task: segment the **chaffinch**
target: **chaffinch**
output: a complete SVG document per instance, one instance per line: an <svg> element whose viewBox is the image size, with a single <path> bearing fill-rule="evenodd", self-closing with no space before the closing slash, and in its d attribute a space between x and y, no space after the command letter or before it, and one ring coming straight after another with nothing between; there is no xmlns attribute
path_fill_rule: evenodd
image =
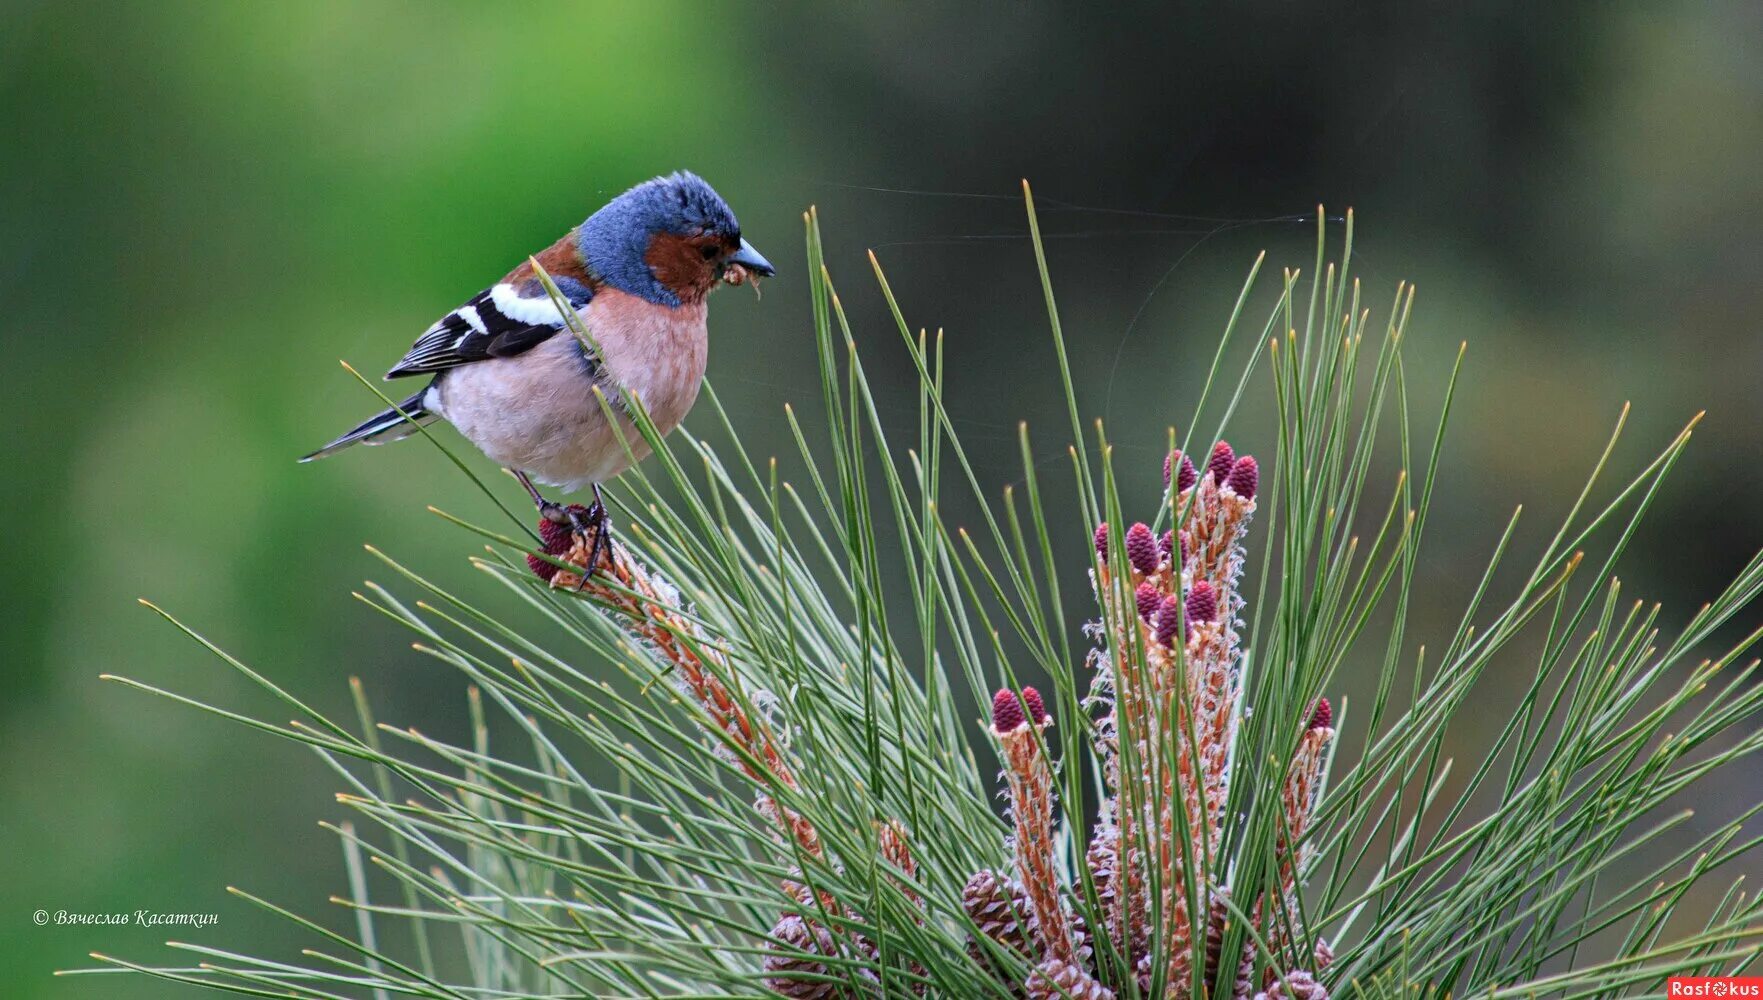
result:
<svg viewBox="0 0 1763 1000"><path fill-rule="evenodd" d="M385 378L429 376L427 386L299 460L311 462L359 443L378 444L410 436L418 425L445 418L484 453L513 472L546 519L587 531L581 515L543 497L534 481L573 491L591 486L596 500L586 515L598 538L604 538L605 511L597 485L621 472L628 464L625 442L638 460L649 452L624 409L624 393L635 394L662 435L681 423L696 399L707 362L706 297L718 283L774 274L773 266L743 238L732 210L707 182L684 171L644 182L619 195L535 257L589 332L597 353L574 336L528 260L429 327ZM620 426L616 429L594 393L603 392Z"/></svg>

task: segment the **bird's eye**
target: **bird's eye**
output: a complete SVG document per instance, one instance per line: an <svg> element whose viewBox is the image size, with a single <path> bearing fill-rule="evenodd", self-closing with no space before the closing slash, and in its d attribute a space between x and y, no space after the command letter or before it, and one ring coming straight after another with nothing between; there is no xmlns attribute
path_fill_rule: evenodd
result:
<svg viewBox="0 0 1763 1000"><path fill-rule="evenodd" d="M707 261L714 259L718 253L718 248L713 244L706 244L700 248L700 253L703 259Z"/></svg>

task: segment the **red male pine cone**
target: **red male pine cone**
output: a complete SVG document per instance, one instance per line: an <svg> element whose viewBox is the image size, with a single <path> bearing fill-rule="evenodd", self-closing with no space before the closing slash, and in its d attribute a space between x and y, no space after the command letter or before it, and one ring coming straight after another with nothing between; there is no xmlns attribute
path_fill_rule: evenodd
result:
<svg viewBox="0 0 1763 1000"><path fill-rule="evenodd" d="M992 707L993 728L996 735L1003 737L1032 722L1038 726L1047 722L1050 717L1040 693L1032 686L1025 686L1022 690L1020 700L1010 688L1000 688L995 694Z"/></svg>
<svg viewBox="0 0 1763 1000"><path fill-rule="evenodd" d="M1178 492L1183 492L1193 487L1199 478L1194 462L1178 450L1169 453L1165 460L1163 478L1165 487L1171 486L1172 477Z"/></svg>
<svg viewBox="0 0 1763 1000"><path fill-rule="evenodd" d="M1138 615L1147 622L1151 622L1157 610L1163 599L1163 595L1150 582L1140 583L1135 593L1135 602Z"/></svg>
<svg viewBox="0 0 1763 1000"><path fill-rule="evenodd" d="M560 570L557 566L533 554L528 554L525 558L530 570L542 581L550 582Z"/></svg>
<svg viewBox="0 0 1763 1000"><path fill-rule="evenodd" d="M1252 456L1243 456L1236 461L1228 474L1225 484L1240 497L1249 500L1254 499L1258 486L1258 465Z"/></svg>
<svg viewBox="0 0 1763 1000"><path fill-rule="evenodd" d="M567 523L560 523L541 516L538 521L538 532L541 542L541 549L548 555L562 557L573 547L573 531ZM548 583L560 570L557 566L530 553L526 558L527 563L534 574ZM586 515L587 508L576 503L567 509L580 515Z"/></svg>
<svg viewBox="0 0 1763 1000"><path fill-rule="evenodd" d="M1128 530L1125 541L1125 550L1130 563L1140 574L1147 575L1155 573L1160 562L1155 538L1147 525L1141 522L1135 522Z"/></svg>
<svg viewBox="0 0 1763 1000"><path fill-rule="evenodd" d="M999 734L1010 733L1025 724L1026 718L1022 704L1014 692L1007 688L1002 688L995 694L992 708L993 728Z"/></svg>
<svg viewBox="0 0 1763 1000"><path fill-rule="evenodd" d="M1209 582L1202 580L1193 584L1186 600L1186 613L1189 621L1197 623L1217 621L1219 613L1217 593Z"/></svg>
<svg viewBox="0 0 1763 1000"><path fill-rule="evenodd" d="M1214 447L1207 465L1207 470L1216 485L1221 486L1225 484L1236 462L1236 456L1228 442L1220 440Z"/></svg>
<svg viewBox="0 0 1763 1000"><path fill-rule="evenodd" d="M1159 644L1166 646L1172 646L1182 627L1183 605L1181 599L1171 594L1164 599L1156 617L1154 637Z"/></svg>

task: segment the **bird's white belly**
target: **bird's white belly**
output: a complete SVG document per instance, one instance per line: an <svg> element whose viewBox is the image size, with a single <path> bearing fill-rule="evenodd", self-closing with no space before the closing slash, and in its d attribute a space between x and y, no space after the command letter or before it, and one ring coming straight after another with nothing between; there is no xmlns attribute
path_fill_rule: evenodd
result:
<svg viewBox="0 0 1763 1000"><path fill-rule="evenodd" d="M575 336L564 330L524 354L463 365L446 373L432 393L431 406L498 464L526 472L541 482L573 491L612 478L650 450L626 416L610 421L595 388L597 383L615 412L620 391L640 398L662 434L670 432L684 417L695 400L707 358L704 304L667 308L606 288L581 313L605 360L598 384L591 376Z"/></svg>

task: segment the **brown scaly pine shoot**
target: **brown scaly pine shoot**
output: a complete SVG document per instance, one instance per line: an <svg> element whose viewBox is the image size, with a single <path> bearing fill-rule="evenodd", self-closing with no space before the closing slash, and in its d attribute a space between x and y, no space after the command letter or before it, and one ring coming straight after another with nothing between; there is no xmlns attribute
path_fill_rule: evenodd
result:
<svg viewBox="0 0 1763 1000"><path fill-rule="evenodd" d="M994 697L992 731L1003 749L1015 834L1012 843L1017 877L1029 904L1042 956L1024 985L1031 1000L1072 996L1081 1000L1113 1000L1113 993L1094 980L1087 968L1089 955L1066 909L1057 874L1052 775L1042 751L1042 734L1053 722L1037 689L1025 686L1020 697L1008 688L999 690Z"/></svg>
<svg viewBox="0 0 1763 1000"><path fill-rule="evenodd" d="M721 678L734 676L716 646L701 635L698 625L680 611L681 599L676 588L632 558L624 546L615 540L599 546L601 564L591 576L560 568L534 554L526 556L530 569L554 588L578 591L608 610L626 632L647 645L672 666L682 693L702 708L710 727L740 753L733 754L745 774L763 789L769 778L791 789L799 787L783 750L767 725L752 718ZM577 533L541 518L538 527L545 552L575 567L583 567L596 551L594 532ZM755 807L776 821L813 857L821 854L818 835L807 821L781 808L762 790Z"/></svg>
<svg viewBox="0 0 1763 1000"><path fill-rule="evenodd" d="M1278 845L1281 903L1295 919L1297 886L1308 866L1313 850L1303 839L1309 828L1327 761L1327 747L1334 737L1332 706L1327 698L1320 698L1311 709L1287 776L1282 798L1286 824ZM1284 921L1275 921L1278 925L1270 935L1270 941L1279 938ZM1291 842L1300 845L1295 853L1291 849Z"/></svg>
<svg viewBox="0 0 1763 1000"><path fill-rule="evenodd" d="M599 547L601 562L592 576L561 567L533 553L526 556L530 570L553 587L579 592L609 612L626 632L669 663L682 693L703 711L698 723L720 740L746 776L759 786L754 808L812 860L825 857L819 836L810 821L782 806L764 789L771 787L799 788L789 755L764 721L750 714L723 678L735 677L721 650L701 633L698 624L681 611L681 597L673 586L632 557L617 541ZM762 964L767 988L793 1000L819 1000L848 993L852 976L878 987L869 969L833 971L822 958L873 959L874 947L859 935L838 934L801 912L784 912L770 934ZM577 534L565 526L541 518L538 527L543 552L576 567L584 566L597 550L593 533ZM894 820L878 826L878 845L884 857L909 879L917 872L904 827ZM840 903L825 893L816 894L795 879L785 879L781 889L802 908L840 912ZM902 882L901 889L916 906L919 895Z"/></svg>
<svg viewBox="0 0 1763 1000"><path fill-rule="evenodd" d="M1190 969L1195 928L1188 912L1184 857L1212 870L1221 850L1231 745L1241 718L1238 581L1243 563L1242 545L1259 486L1259 465L1221 440L1212 447L1203 470L1181 451L1169 452L1163 466L1164 485L1172 491L1178 522L1159 536L1137 523L1121 537L1099 529L1095 589L1107 612L1092 634L1116 632L1115 641L1091 655L1096 671L1090 704L1103 707L1098 747L1110 793L1088 855L1111 938L1138 968L1141 988L1148 989L1156 977L1149 966L1148 941L1161 936L1170 963L1161 976L1171 996L1187 996L1199 971ZM1116 613L1106 554L1113 538L1119 538L1133 577L1131 613ZM1138 774L1123 774L1120 747L1132 743ZM1162 894L1156 902L1145 897L1153 870ZM1115 656L1137 656L1142 649L1143 663L1114 662ZM1164 913L1162 927L1147 926L1151 912Z"/></svg>
<svg viewBox="0 0 1763 1000"><path fill-rule="evenodd" d="M1159 534L1140 521L1121 532L1104 523L1095 528L1092 584L1104 616L1088 630L1099 642L1087 659L1095 671L1088 705L1098 709L1094 739L1107 793L1084 860L1097 889L1099 929L1126 961L1142 996L1160 983L1159 1000L1185 1000L1200 993L1233 1000L1327 1000L1315 975L1333 960L1326 941L1317 940L1308 969L1285 967L1304 862L1280 840L1278 882L1231 905L1223 848L1234 745L1243 716L1242 665L1244 540L1256 507L1261 474L1257 461L1219 440L1201 468L1179 450L1168 453L1162 470L1177 522ZM1033 1000L1061 997L1097 1000L1114 995L1099 979L1079 914L1068 912L1056 877L1051 773L1037 732L1050 723L1037 692L1025 688L1021 697L1004 689L993 699L993 731L1004 753L1014 832L1015 877L983 871L967 882L962 904L981 933L1032 962L1027 982L1010 986ZM1301 844L1323 783L1334 716L1325 698L1306 709L1300 743L1281 798L1291 843ZM1233 914L1246 914L1252 928L1240 953L1221 955ZM1279 965L1255 982L1255 940L1268 941ZM1189 884L1200 884L1200 910L1190 916ZM1194 969L1196 944L1205 961Z"/></svg>

